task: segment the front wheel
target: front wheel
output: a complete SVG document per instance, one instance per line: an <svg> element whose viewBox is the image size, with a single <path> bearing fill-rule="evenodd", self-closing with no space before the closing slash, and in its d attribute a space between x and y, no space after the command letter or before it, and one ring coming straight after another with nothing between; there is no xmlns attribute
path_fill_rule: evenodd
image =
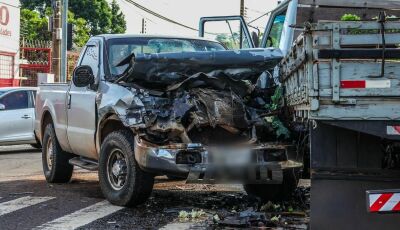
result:
<svg viewBox="0 0 400 230"><path fill-rule="evenodd" d="M48 124L45 129L43 138L42 157L42 162L44 174L47 182L52 183L65 183L69 182L72 176L73 166L69 164L69 160L73 157L73 155L62 150L60 145L57 139L53 125L54 124Z"/></svg>
<svg viewBox="0 0 400 230"><path fill-rule="evenodd" d="M114 204L127 207L137 205L146 201L151 194L154 183L154 176L141 170L135 159L133 142L134 138L132 134L127 130L121 130L110 133L105 139L101 147L99 163L99 176L100 186L103 193L107 200Z"/></svg>
<svg viewBox="0 0 400 230"><path fill-rule="evenodd" d="M274 201L289 200L292 195L294 191L297 187L300 176L300 169L290 169L283 172L283 180L282 184L244 184L244 188L248 195L253 195L259 197L263 201Z"/></svg>

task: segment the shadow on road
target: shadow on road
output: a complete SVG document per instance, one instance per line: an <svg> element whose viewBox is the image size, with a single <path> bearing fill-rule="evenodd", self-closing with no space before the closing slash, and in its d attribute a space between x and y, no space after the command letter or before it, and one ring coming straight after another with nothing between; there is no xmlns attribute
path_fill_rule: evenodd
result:
<svg viewBox="0 0 400 230"><path fill-rule="evenodd" d="M12 146L0 146L0 155L5 154L12 154L29 153L37 153L41 152L41 149L34 148L29 145L14 145Z"/></svg>
<svg viewBox="0 0 400 230"><path fill-rule="evenodd" d="M12 154L29 153L39 153L42 151L39 149L35 149L31 148L33 149L23 149L7 150L0 150L0 155L5 154Z"/></svg>

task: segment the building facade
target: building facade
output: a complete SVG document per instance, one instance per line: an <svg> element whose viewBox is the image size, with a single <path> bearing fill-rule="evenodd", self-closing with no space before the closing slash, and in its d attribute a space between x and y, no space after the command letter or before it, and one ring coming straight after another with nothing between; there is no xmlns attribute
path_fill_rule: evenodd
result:
<svg viewBox="0 0 400 230"><path fill-rule="evenodd" d="M18 0L0 0L0 87L9 86L19 86L19 58L20 36L20 5Z"/></svg>

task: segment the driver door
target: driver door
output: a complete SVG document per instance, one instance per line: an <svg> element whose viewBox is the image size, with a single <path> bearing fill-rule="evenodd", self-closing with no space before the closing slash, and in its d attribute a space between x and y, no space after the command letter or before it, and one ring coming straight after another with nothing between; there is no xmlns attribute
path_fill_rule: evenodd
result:
<svg viewBox="0 0 400 230"><path fill-rule="evenodd" d="M97 154L95 142L96 120L96 97L97 93L92 86L84 87L76 87L71 81L67 104L68 109L67 113L68 119L67 136L73 153L93 159L97 159ZM91 67L95 78L99 78L100 60L101 54L100 45L100 41L91 41L86 46L83 55L80 59L78 65L87 65Z"/></svg>
<svg viewBox="0 0 400 230"><path fill-rule="evenodd" d="M223 44L230 50L255 48L254 42L256 41L258 44L257 40L253 40L255 36L258 39L258 35L256 36L253 35L253 38L252 37L247 26L243 17L241 16L217 16L215 17L203 17L200 19L199 34L200 37L204 37L218 41Z"/></svg>

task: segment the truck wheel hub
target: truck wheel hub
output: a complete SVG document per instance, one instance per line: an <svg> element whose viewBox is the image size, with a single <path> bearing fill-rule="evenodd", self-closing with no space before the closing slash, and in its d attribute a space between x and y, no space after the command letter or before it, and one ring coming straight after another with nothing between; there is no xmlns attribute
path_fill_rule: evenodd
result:
<svg viewBox="0 0 400 230"><path fill-rule="evenodd" d="M46 161L48 169L51 170L53 162L53 147L52 140L50 137L48 141L47 140L46 153Z"/></svg>
<svg viewBox="0 0 400 230"><path fill-rule="evenodd" d="M121 160L117 160L113 165L112 170L113 175L116 177L122 176L122 175L126 174L125 169L126 171L126 165L125 161Z"/></svg>
<svg viewBox="0 0 400 230"><path fill-rule="evenodd" d="M108 159L108 171L107 169L109 184L116 190L120 190L124 185L126 181L127 177L127 166L125 157L123 153L119 150L115 150L113 151L112 151Z"/></svg>

